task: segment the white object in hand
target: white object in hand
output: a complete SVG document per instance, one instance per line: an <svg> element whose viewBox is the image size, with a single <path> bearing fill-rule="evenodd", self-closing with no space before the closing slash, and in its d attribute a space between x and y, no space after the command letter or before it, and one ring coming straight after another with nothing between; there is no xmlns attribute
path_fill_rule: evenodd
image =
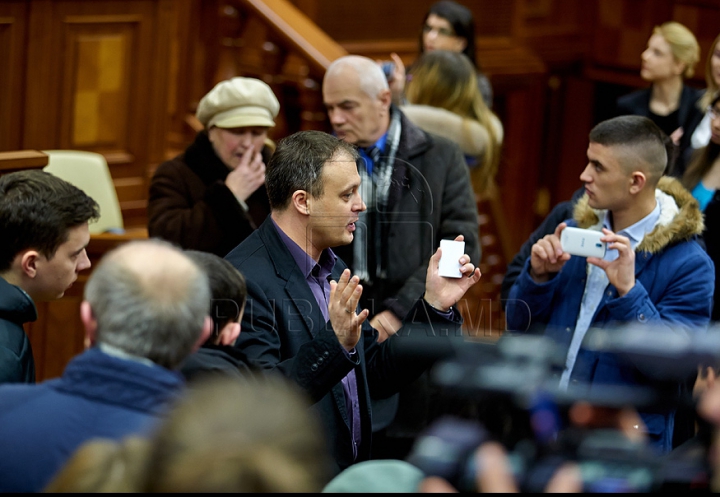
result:
<svg viewBox="0 0 720 497"><path fill-rule="evenodd" d="M461 265L459 261L460 257L464 254L465 242L463 241L447 240L441 240L440 246L442 254L439 264L439 275L444 277L461 278L462 274L460 270Z"/></svg>
<svg viewBox="0 0 720 497"><path fill-rule="evenodd" d="M599 240L604 235L600 231L584 229L572 227L566 227L561 234L561 244L563 251L575 256L604 258L606 251L606 243Z"/></svg>

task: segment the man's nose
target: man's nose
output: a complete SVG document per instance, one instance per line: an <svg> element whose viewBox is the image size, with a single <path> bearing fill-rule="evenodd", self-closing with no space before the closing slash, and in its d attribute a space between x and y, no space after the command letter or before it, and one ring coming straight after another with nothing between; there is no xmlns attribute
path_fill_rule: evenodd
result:
<svg viewBox="0 0 720 497"><path fill-rule="evenodd" d="M588 164L581 174L579 180L586 183L591 181L591 177L588 172L588 168L592 166Z"/></svg>
<svg viewBox="0 0 720 497"><path fill-rule="evenodd" d="M332 111L328 111L328 114L331 124L341 124L345 121L344 117L344 113L338 110L330 110Z"/></svg>
<svg viewBox="0 0 720 497"><path fill-rule="evenodd" d="M85 250L83 250L79 257L79 259L80 259L78 263L77 270L78 272L83 270L88 269L91 267L91 263L89 259Z"/></svg>

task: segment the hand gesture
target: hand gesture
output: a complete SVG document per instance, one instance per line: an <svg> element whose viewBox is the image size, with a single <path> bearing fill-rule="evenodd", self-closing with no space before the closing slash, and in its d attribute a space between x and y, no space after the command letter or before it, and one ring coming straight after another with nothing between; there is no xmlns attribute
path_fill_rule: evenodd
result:
<svg viewBox="0 0 720 497"><path fill-rule="evenodd" d="M338 282L330 281L330 299L328 307L329 318L335 333L341 345L348 351L352 350L358 342L361 335L362 323L367 319L369 311L365 308L358 315L356 311L362 291L358 276L351 276L350 269L345 269Z"/></svg>
<svg viewBox="0 0 720 497"><path fill-rule="evenodd" d="M587 262L603 269L606 273L609 281L618 291L618 295L621 297L628 293L635 285L635 253L631 247L630 240L626 237L618 235L607 229L603 228L604 237L599 240L607 243L607 249L617 249L619 254L617 259L612 262L593 257L587 258Z"/></svg>
<svg viewBox="0 0 720 497"><path fill-rule="evenodd" d="M394 313L389 310L385 310L376 315L370 320L370 324L379 334L377 341L381 343L388 338L396 333L402 325L402 321L396 317Z"/></svg>
<svg viewBox="0 0 720 497"><path fill-rule="evenodd" d="M563 222L558 225L554 233L546 236L536 242L531 249L531 275L534 280L539 283L547 281L550 273L557 273L570 258L570 254L563 252L560 240L561 233L568 226Z"/></svg>
<svg viewBox="0 0 720 497"><path fill-rule="evenodd" d="M462 255L459 260L461 266L460 271L463 277L459 278L450 278L439 276L439 264L442 252L439 247L430 260L426 274L425 297L426 302L434 308L441 311L448 311L456 302L460 300L469 288L480 280L481 274L480 270L473 265L470 261L470 257L466 254ZM455 238L456 241L464 241L464 236L460 235Z"/></svg>
<svg viewBox="0 0 720 497"><path fill-rule="evenodd" d="M230 172L226 178L225 184L231 191L239 201L244 202L265 182L265 165L262 159L261 152L250 149L243 154L237 167Z"/></svg>
<svg viewBox="0 0 720 497"><path fill-rule="evenodd" d="M677 129L672 132L669 136L675 146L680 145L680 141L684 133L684 131L682 127L678 127Z"/></svg>
<svg viewBox="0 0 720 497"><path fill-rule="evenodd" d="M391 53L390 56L394 63L394 70L391 79L388 81L392 97L392 102L399 106L402 102L406 78L406 70L402 60L396 53Z"/></svg>

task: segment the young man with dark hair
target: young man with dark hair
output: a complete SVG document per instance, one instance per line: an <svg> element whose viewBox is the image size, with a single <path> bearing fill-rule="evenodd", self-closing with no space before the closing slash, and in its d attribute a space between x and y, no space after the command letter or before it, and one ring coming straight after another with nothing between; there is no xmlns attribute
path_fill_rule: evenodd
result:
<svg viewBox="0 0 720 497"><path fill-rule="evenodd" d="M85 250L89 240L88 222L99 217L98 204L78 188L57 177L41 171L20 171L0 177L0 266L0 383L35 383L35 366L30 343L22 328L23 323L33 321L38 317L34 303L61 298L77 278L80 271L90 268L90 263Z"/></svg>
<svg viewBox="0 0 720 497"><path fill-rule="evenodd" d="M189 380L210 374L222 374L247 380L253 373L244 352L234 346L241 332L241 323L247 297L247 289L244 276L229 262L212 253L188 250L184 253L199 266L207 276L210 284L211 298L210 315L213 321L213 332L199 349L188 357L181 367L181 373Z"/></svg>
<svg viewBox="0 0 720 497"><path fill-rule="evenodd" d="M605 328L624 323L635 323L656 328L669 327L678 332L692 332L706 325L710 318L714 281L713 263L695 239L703 230L702 215L695 200L675 179L663 176L667 161L664 134L651 120L639 116L622 116L599 123L589 134L588 163L580 177L585 186L585 194L574 209L573 219L560 223L552 234L546 235L532 246L531 255L511 289L506 314L510 330L526 330L531 325L543 325L545 334L556 340L566 351L566 365L560 373L560 386L567 388L576 384L633 385L650 385L654 382L639 367L623 363L614 355L595 352L582 346L584 337L590 328ZM563 251L560 239L563 230L570 225L602 232L608 250L603 258L573 256ZM671 449L675 412L641 412L648 435L654 445L664 452Z"/></svg>

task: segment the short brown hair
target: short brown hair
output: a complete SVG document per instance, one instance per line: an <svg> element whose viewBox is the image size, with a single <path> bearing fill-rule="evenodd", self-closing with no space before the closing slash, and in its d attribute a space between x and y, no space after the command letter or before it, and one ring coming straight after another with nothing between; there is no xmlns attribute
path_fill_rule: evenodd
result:
<svg viewBox="0 0 720 497"><path fill-rule="evenodd" d="M0 177L0 256L0 272L6 271L11 267L13 259L21 251L32 248L37 250L49 259L53 257L58 247L67 240L71 229L99 217L99 208L97 203L80 189L65 181L47 172L36 170L13 172Z"/></svg>

